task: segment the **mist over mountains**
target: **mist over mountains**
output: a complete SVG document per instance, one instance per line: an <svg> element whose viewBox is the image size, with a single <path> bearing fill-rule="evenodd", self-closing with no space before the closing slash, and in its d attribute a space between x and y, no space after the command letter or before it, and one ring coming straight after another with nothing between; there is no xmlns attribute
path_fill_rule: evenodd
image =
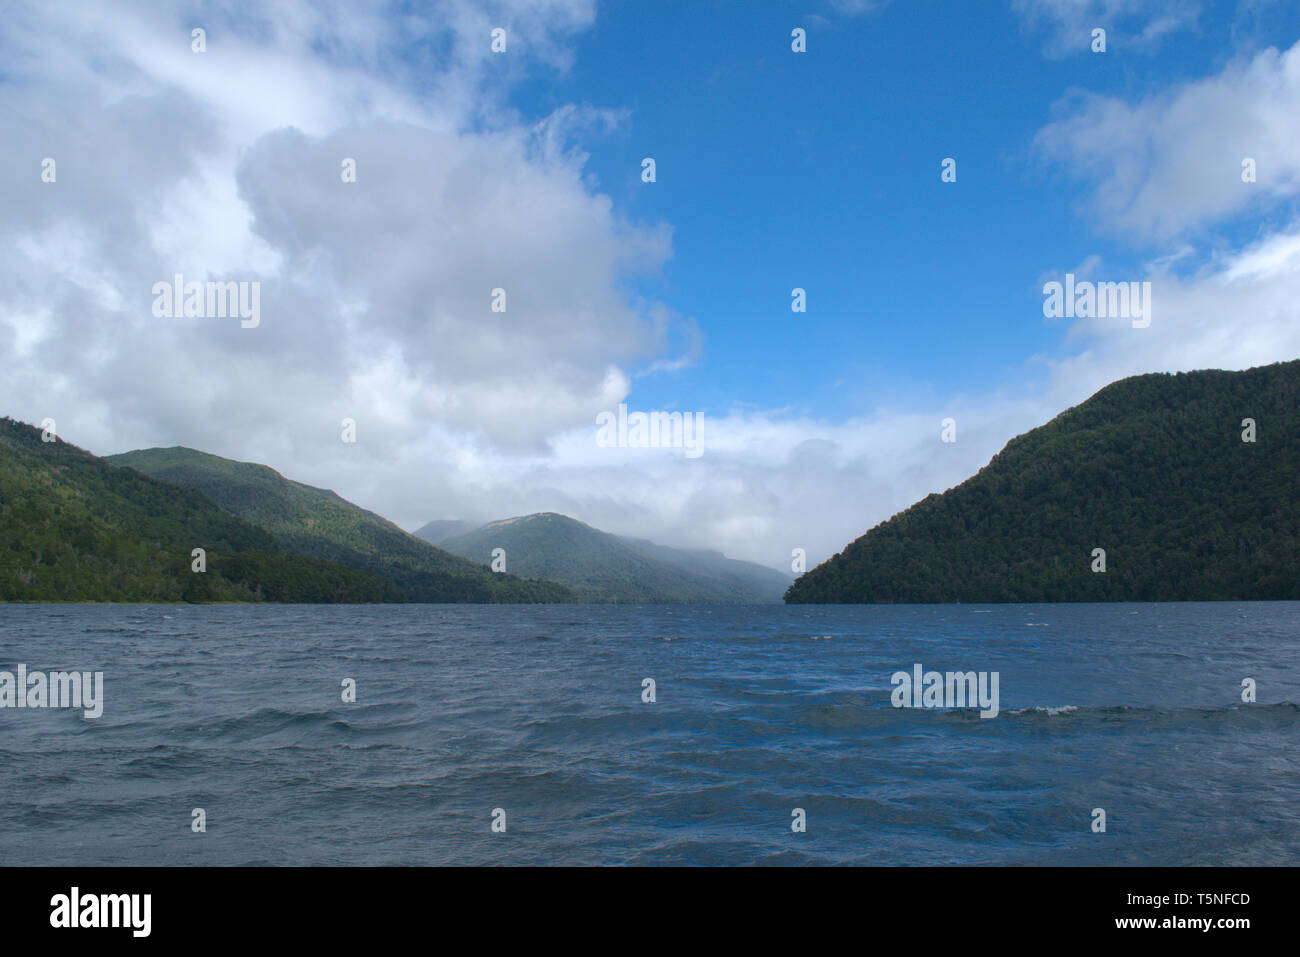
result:
<svg viewBox="0 0 1300 957"><path fill-rule="evenodd" d="M528 577L545 578L565 584L584 601L777 603L792 577L761 565L729 559L717 551L674 549L642 539L629 538L606 533L569 517L553 513L540 513L492 522L469 532L438 539L441 547L467 558L490 563L494 550L501 549L509 570ZM447 523L431 523L416 534L441 535Z"/></svg>

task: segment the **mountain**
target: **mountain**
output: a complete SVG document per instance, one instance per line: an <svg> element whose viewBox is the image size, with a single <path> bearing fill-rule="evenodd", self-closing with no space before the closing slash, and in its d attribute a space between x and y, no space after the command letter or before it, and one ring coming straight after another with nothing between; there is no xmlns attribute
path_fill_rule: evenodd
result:
<svg viewBox="0 0 1300 957"><path fill-rule="evenodd" d="M941 495L933 494L864 534L837 555L798 578L786 593L786 602L1016 602L1300 599L1300 494L1300 360L1236 372L1213 371L1145 375L1119 380L1046 424L1010 441L978 474ZM1093 571L1094 549L1105 549L1105 571ZM1255 421L1255 442L1244 441L1246 418Z"/></svg>
<svg viewBox="0 0 1300 957"><path fill-rule="evenodd" d="M394 584L404 600L426 602L538 602L574 600L571 591L550 581L525 581L513 575L498 574L412 536L394 524L341 498L336 493L289 480L267 466L233 461L190 449L177 447L136 451L108 457L107 461L173 484L197 489L223 509L269 533L287 552L327 561L378 576Z"/></svg>
<svg viewBox="0 0 1300 957"><path fill-rule="evenodd" d="M470 522L455 520L435 520L427 523L412 534L421 539L437 546L450 537L464 534L475 530L478 526Z"/></svg>
<svg viewBox="0 0 1300 957"><path fill-rule="evenodd" d="M524 575L543 577L568 585L581 600L596 602L696 602L777 603L790 581L789 576L757 564L728 559L719 552L672 549L643 540L625 538L601 531L574 519L555 513L542 513L493 522L474 531L442 540L442 548L488 564L495 548L504 548L507 570Z"/></svg>
<svg viewBox="0 0 1300 957"><path fill-rule="evenodd" d="M396 590L380 578L327 562L284 553L272 535L222 510L202 494L120 468L60 440L44 442L40 429L6 418L0 424L0 601L116 601L125 602L242 601L357 602L391 600ZM192 550L205 549L206 571L192 570Z"/></svg>

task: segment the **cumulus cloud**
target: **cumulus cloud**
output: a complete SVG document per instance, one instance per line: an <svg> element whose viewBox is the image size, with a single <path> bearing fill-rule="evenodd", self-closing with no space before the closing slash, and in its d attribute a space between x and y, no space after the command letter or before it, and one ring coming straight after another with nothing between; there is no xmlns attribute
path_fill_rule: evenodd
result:
<svg viewBox="0 0 1300 957"><path fill-rule="evenodd" d="M1044 159L1063 165L1072 174L1096 186L1082 214L1099 231L1132 234L1151 240L1164 240L1242 212L1257 211L1300 192L1300 43L1283 52L1269 48L1249 59L1234 61L1217 75L1131 103L1118 98L1075 92L1057 105L1058 118L1039 132L1034 145ZM1243 159L1254 159L1256 182L1243 182Z"/></svg>
<svg viewBox="0 0 1300 957"><path fill-rule="evenodd" d="M448 425L480 429L500 443L525 444L579 418L591 418L611 400L609 368L630 366L662 350L662 334L653 317L635 312L619 293L619 278L660 265L669 253L668 230L634 228L617 220L608 198L587 192L577 164L554 152L532 153L525 131L446 134L411 126L350 126L319 140L286 129L262 136L245 154L237 172L239 190L252 216L252 231L285 258L278 279L297 290L263 305L267 325L310 349L347 343L353 362L363 367L377 355L400 352L399 377L419 386L415 417L439 419ZM341 156L357 159L358 183L343 184L338 171ZM493 311L493 290L499 290L503 311Z"/></svg>
<svg viewBox="0 0 1300 957"><path fill-rule="evenodd" d="M634 372L668 357L662 306L627 302L626 279L659 268L671 250L668 228L625 223L583 177L585 154L569 145L575 133L610 130L622 120L618 112L567 104L540 122L524 123L497 102L512 73L532 62L563 69L570 34L589 25L595 6L587 0L482 3L442 0L418 18L378 5L271 4L239 18L210 10L198 18L149 5L23 11L0 36L8 71L1 91L6 143L33 143L35 151L6 150L0 160L8 257L0 303L0 336L19 365L3 389L8 411L59 418L66 432L99 449L131 439L182 442L295 461L349 414L385 443L411 442L429 429L505 446L544 448L547 435L621 399ZM179 273L189 280L258 280L262 322L255 331L206 320L159 321L151 312L152 286ZM491 29L507 29L510 57L490 54ZM40 157L56 161L57 182L38 183ZM207 30L207 52L191 50L191 27ZM357 182L340 179L343 159L357 162ZM504 289L506 312L490 310L494 289ZM430 69L416 81L411 63Z"/></svg>

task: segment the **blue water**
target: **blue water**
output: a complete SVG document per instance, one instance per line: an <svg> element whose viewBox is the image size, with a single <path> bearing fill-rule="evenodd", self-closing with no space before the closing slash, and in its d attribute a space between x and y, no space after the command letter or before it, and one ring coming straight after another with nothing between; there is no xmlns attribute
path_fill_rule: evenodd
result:
<svg viewBox="0 0 1300 957"><path fill-rule="evenodd" d="M102 670L105 714L89 721L78 711L0 709L0 865L216 864L1297 864L1300 854L1300 603L1227 604L791 607L638 606L0 606L0 670ZM927 669L998 671L1001 714L982 720L974 710L895 709L890 703L890 674L921 662ZM1257 681L1257 703L1239 700L1244 677ZM357 680L358 703L340 700L344 678ZM207 832L190 831L193 808L206 810ZM1091 811L1105 808L1107 832L1093 834ZM807 833L790 830L794 807L806 811ZM490 831L493 808L505 810L506 833ZM657 702L640 700L645 677L656 680Z"/></svg>

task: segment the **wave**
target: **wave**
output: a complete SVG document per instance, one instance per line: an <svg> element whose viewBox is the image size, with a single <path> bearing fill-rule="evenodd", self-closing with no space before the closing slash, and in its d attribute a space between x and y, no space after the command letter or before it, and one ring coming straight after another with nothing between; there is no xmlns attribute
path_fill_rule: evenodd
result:
<svg viewBox="0 0 1300 957"><path fill-rule="evenodd" d="M1272 724L1278 726L1291 726L1300 718L1300 705L1289 701L1269 704L1236 704L1213 707L1172 707L1145 705L1072 706L1038 706L1005 710L1000 714L1026 720L1058 718L1073 722L1091 722L1103 725L1141 725L1156 728L1187 728L1199 725L1223 726Z"/></svg>
<svg viewBox="0 0 1300 957"><path fill-rule="evenodd" d="M234 740L242 741L289 732L324 731L347 734L377 733L387 734L401 731L424 722L425 717L414 703L382 703L366 705L349 705L346 710L288 711L272 707L264 707L248 713L227 716L216 721L191 722L176 728L181 734L201 737L219 742ZM414 721L400 719L413 714L419 717Z"/></svg>
<svg viewBox="0 0 1300 957"><path fill-rule="evenodd" d="M1097 706L1070 704L1003 707L995 718L981 718L979 707L953 708L894 708L886 691L873 689L800 695L793 699L780 695L766 695L756 708L753 702L726 708L721 716L741 722L778 725L788 729L821 732L832 730L892 730L904 727L928 726L954 728L967 725L1030 727L1049 720L1056 726L1084 726L1100 730L1112 726L1150 726L1165 729L1192 728L1198 726L1225 727L1293 727L1300 718L1300 704L1285 702L1269 704L1235 704L1226 706L1173 708L1151 705L1118 704Z"/></svg>
<svg viewBox="0 0 1300 957"><path fill-rule="evenodd" d="M1062 705L1064 706L1054 707L1032 706L1027 708L1017 709L1012 709L1006 712L1009 714L1023 714L1027 713L1040 712L1050 716L1078 711L1078 706L1072 705Z"/></svg>

